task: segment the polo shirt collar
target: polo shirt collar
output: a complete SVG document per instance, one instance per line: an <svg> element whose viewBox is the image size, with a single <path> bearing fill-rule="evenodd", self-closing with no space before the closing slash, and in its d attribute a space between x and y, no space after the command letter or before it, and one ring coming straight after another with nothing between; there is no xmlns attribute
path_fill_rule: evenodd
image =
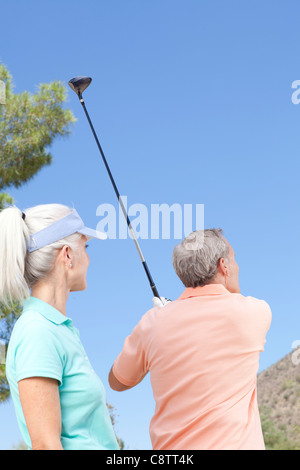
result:
<svg viewBox="0 0 300 470"><path fill-rule="evenodd" d="M192 287L186 288L179 298L178 300L183 300L189 298L201 296L218 295L230 295L230 292L221 284L208 284L204 286L200 286L193 288Z"/></svg>
<svg viewBox="0 0 300 470"><path fill-rule="evenodd" d="M48 320L58 325L64 323L72 323L72 320L53 307L49 304L40 299L31 296L23 302L23 312L27 310L33 310L37 311L42 315Z"/></svg>

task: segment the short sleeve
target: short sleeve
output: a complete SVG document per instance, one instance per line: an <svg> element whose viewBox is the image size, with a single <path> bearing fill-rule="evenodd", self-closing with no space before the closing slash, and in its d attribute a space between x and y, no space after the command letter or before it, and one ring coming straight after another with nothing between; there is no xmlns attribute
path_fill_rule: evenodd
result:
<svg viewBox="0 0 300 470"><path fill-rule="evenodd" d="M250 349L255 350L263 351L266 340L266 336L271 324L272 316L271 308L266 301L247 296L244 300L244 307L241 311L242 313L239 319L240 336L244 345L247 345Z"/></svg>
<svg viewBox="0 0 300 470"><path fill-rule="evenodd" d="M35 377L44 377L56 379L62 385L63 369L63 353L62 346L54 330L49 328L41 321L33 321L26 325L19 335L18 342L15 351L15 364L16 380L19 381L26 378Z"/></svg>
<svg viewBox="0 0 300 470"><path fill-rule="evenodd" d="M267 302L263 301L259 301L261 302L260 308L259 321L259 331L261 336L261 340L263 344L264 345L266 341L266 336L270 328L272 319L272 312L270 307ZM262 347L263 351L264 347Z"/></svg>
<svg viewBox="0 0 300 470"><path fill-rule="evenodd" d="M127 386L132 387L139 383L142 378L148 371L145 350L146 338L142 326L142 322L140 322L133 330L131 334L126 339L122 350L113 365L113 372L117 380Z"/></svg>

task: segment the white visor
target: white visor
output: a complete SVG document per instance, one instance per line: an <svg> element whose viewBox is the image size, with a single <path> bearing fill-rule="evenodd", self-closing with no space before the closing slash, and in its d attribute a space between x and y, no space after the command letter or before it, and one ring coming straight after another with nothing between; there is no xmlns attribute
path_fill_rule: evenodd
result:
<svg viewBox="0 0 300 470"><path fill-rule="evenodd" d="M101 240L107 239L107 234L85 227L84 223L75 209L73 209L68 215L62 218L38 232L30 236L30 240L27 251L32 252L58 241L72 234L77 233L84 235L89 239L94 238Z"/></svg>

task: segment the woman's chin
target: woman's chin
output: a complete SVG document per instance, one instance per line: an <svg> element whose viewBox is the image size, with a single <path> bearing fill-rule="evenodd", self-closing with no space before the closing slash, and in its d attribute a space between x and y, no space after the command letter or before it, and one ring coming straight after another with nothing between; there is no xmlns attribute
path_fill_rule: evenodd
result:
<svg viewBox="0 0 300 470"><path fill-rule="evenodd" d="M75 286L71 288L70 292L78 292L86 290L87 286L87 282L86 281L81 284L76 286Z"/></svg>

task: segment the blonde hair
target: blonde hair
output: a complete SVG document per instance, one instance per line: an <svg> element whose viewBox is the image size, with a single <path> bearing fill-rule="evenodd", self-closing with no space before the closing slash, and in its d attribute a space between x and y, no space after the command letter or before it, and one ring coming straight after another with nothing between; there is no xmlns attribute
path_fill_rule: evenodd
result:
<svg viewBox="0 0 300 470"><path fill-rule="evenodd" d="M25 220L22 216L22 212L17 207L13 206L6 208L0 212L0 303L7 305L15 301L22 303L26 298L30 296L30 290L36 282L47 277L51 272L54 267L55 260L59 251L64 245L68 245L75 252L81 235L76 233L31 253L27 252L27 246L31 235L45 228L66 215L72 210L68 207L60 204L48 204L46 205L39 205L26 210L26 215Z"/></svg>

